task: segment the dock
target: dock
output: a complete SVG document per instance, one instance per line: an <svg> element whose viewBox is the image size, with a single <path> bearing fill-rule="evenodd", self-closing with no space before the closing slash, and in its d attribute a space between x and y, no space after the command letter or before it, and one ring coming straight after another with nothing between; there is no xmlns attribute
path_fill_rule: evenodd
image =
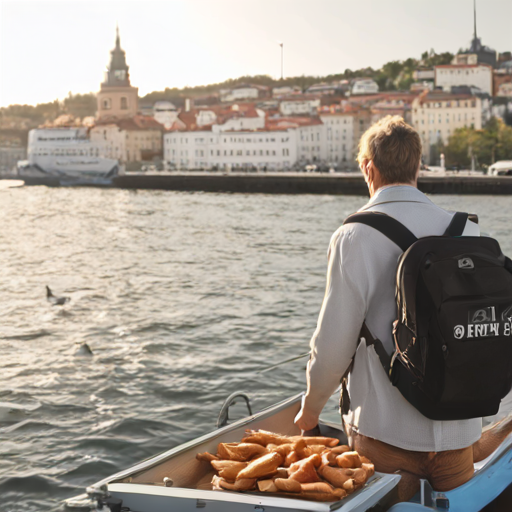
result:
<svg viewBox="0 0 512 512"><path fill-rule="evenodd" d="M130 173L115 177L111 184L80 181L74 186L146 190L193 191L224 193L300 194L352 195L367 196L368 190L362 174L356 172L346 173L271 173L191 171L193 172L170 172ZM462 172L461 173L420 175L418 186L420 190L428 194L475 195L512 195L512 176L492 176ZM55 177L25 178L25 185L43 185L55 187L61 185L59 178ZM64 185L69 186L73 184L68 180Z"/></svg>
<svg viewBox="0 0 512 512"><path fill-rule="evenodd" d="M224 193L304 194L357 195L368 195L367 187L362 175L358 173L255 173L189 172L185 173L173 172L172 173L130 174L116 177L113 184L115 188L131 189L190 191L198 191ZM500 195L512 194L512 176L462 175L442 175L420 176L418 186L421 191L431 194L477 194Z"/></svg>

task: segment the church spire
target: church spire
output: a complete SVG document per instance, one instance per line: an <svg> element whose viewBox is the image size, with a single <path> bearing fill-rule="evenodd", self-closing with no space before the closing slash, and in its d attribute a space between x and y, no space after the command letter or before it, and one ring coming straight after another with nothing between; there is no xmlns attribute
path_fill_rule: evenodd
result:
<svg viewBox="0 0 512 512"><path fill-rule="evenodd" d="M109 53L111 54L110 63L104 84L107 86L130 86L129 75L128 71L129 69L126 62L125 51L121 48L120 41L119 27L116 23L116 33L115 48Z"/></svg>

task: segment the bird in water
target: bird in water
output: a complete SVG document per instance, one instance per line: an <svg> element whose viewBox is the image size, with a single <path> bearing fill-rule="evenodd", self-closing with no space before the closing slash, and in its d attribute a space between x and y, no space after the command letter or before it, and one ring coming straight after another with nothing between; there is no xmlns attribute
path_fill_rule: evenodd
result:
<svg viewBox="0 0 512 512"><path fill-rule="evenodd" d="M75 344L79 345L74 354L76 356L90 356L94 355L92 350L88 344L84 342L82 343L78 342Z"/></svg>
<svg viewBox="0 0 512 512"><path fill-rule="evenodd" d="M54 296L49 286L46 286L47 298L48 302L55 306L56 305L62 306L63 305L70 301L70 298L65 296L61 297L58 297Z"/></svg>

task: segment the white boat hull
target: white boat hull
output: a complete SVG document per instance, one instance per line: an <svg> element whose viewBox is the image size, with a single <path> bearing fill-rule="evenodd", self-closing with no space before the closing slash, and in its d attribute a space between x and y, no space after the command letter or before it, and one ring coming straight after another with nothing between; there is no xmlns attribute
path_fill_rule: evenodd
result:
<svg viewBox="0 0 512 512"><path fill-rule="evenodd" d="M429 512L441 510L447 504L449 512L478 512L503 492L512 482L512 435L489 458L475 466L475 476L463 486L446 493L439 493L432 490L427 481L422 480L422 490L411 502L401 503L390 508L388 504L400 479L400 475L376 473L362 489L342 500L334 502L315 502L254 492L244 493L211 490L212 469L206 464L195 459L196 453L207 451L215 454L219 442L231 442L241 439L247 428L271 430L286 435L295 435L299 433L292 421L299 410L302 395L298 395L259 413L197 439L184 444L98 482L88 489L89 496L95 499L108 495L113 499L122 500L123 507L139 512L166 512L170 511L191 512L204 507L210 512L284 512L292 510L318 512L337 510L341 512L364 512L378 504L390 512ZM321 435L339 438L341 442L346 442L346 438L340 427L329 423L320 423ZM69 508L75 503L83 502L88 496L82 495L67 502ZM166 487L163 480L167 477L173 481L172 487Z"/></svg>

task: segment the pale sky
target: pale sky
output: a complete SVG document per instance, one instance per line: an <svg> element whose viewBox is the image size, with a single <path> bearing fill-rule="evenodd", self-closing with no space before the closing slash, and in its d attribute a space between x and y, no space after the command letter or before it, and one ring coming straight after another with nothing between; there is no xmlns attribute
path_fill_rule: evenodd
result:
<svg viewBox="0 0 512 512"><path fill-rule="evenodd" d="M132 85L139 87L139 95L169 87L206 84L250 74L265 74L280 77L280 49L277 41L284 41L284 76L323 75L369 66L377 68L389 60L401 60L411 57L419 58L423 51L433 48L438 52L458 50L469 45L473 30L473 0L101 0L0 0L0 105L46 102L64 98L69 92L84 93L98 90L115 41L115 26L119 23L122 47L126 52ZM512 0L477 0L478 33L483 43L499 51L512 50Z"/></svg>

